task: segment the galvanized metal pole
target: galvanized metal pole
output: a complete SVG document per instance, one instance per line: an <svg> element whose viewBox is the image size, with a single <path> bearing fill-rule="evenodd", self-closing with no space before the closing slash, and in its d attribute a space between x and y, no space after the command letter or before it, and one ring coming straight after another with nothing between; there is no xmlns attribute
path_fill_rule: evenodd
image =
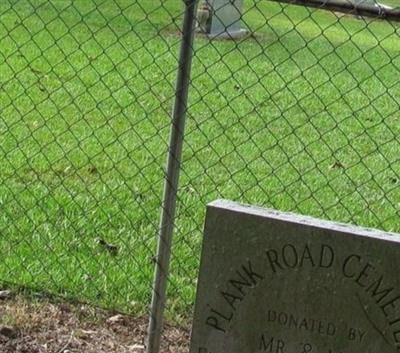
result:
<svg viewBox="0 0 400 353"><path fill-rule="evenodd" d="M164 188L164 194L161 215L155 273L152 298L150 319L148 328L147 349L147 353L159 353L160 348L168 278L172 238L175 217L177 193L179 181L180 168L186 115L191 71L193 52L193 47L197 0L184 0L185 10L183 23L182 38L176 87L176 91L170 138L170 144L167 165L167 173Z"/></svg>
<svg viewBox="0 0 400 353"><path fill-rule="evenodd" d="M335 11L343 13L348 13L354 15L376 18L380 18L389 21L400 22L400 11L399 7L393 8L381 4L377 1L367 3L365 1L358 3L354 1L332 0L269 0L274 2L291 4L331 11Z"/></svg>

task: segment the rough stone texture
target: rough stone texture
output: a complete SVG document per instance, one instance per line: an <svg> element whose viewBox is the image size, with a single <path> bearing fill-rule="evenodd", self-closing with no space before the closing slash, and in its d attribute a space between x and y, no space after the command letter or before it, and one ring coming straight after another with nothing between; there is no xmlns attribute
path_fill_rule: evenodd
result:
<svg viewBox="0 0 400 353"><path fill-rule="evenodd" d="M216 201L208 206L190 353L241 353L260 352L283 353L400 353L400 239L399 235L318 220L312 218L235 204L227 201Z"/></svg>

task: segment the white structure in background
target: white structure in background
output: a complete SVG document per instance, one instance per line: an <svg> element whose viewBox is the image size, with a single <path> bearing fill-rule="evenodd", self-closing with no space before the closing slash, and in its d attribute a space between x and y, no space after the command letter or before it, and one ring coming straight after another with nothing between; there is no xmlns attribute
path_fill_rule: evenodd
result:
<svg viewBox="0 0 400 353"><path fill-rule="evenodd" d="M246 35L247 31L242 28L243 0L201 0L198 8L197 17L197 31L206 35L211 38L229 38L234 39L242 37ZM342 1L350 2L357 6L364 4L374 6L383 10L388 9L392 9L391 7L380 3L376 0L344 0ZM331 1L326 0L326 4Z"/></svg>
<svg viewBox="0 0 400 353"><path fill-rule="evenodd" d="M198 26L197 24L198 31L205 34L211 38L231 38L233 39L242 37L247 34L247 31L241 28L241 24L243 5L243 0L205 0L200 3L197 14Z"/></svg>

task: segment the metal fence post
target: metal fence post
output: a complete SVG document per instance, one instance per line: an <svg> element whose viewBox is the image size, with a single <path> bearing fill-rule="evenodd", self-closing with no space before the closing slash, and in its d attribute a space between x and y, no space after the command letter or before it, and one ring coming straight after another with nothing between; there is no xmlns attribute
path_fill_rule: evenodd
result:
<svg viewBox="0 0 400 353"><path fill-rule="evenodd" d="M197 0L185 0L185 10L183 23L182 38L177 78L175 99L170 137L170 143L167 164L167 172L165 181L158 242L158 249L155 270L151 307L150 319L148 328L147 353L158 353L160 349L161 338L165 305L173 229L176 207L177 192L178 188L183 141L188 97L193 53L194 30L196 15L196 6Z"/></svg>

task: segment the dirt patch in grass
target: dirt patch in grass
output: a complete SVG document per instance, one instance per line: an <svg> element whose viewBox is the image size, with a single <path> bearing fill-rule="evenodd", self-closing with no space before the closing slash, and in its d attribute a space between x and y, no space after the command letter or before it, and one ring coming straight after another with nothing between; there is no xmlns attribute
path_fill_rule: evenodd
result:
<svg viewBox="0 0 400 353"><path fill-rule="evenodd" d="M0 352L5 353L71 353L76 352L93 353L131 352L140 353L145 351L145 338L147 323L147 318L134 318L80 304L60 303L53 303L47 300L29 300L20 296L12 296L0 301ZM162 352L188 352L189 331L185 329L167 325L164 336L162 347Z"/></svg>

